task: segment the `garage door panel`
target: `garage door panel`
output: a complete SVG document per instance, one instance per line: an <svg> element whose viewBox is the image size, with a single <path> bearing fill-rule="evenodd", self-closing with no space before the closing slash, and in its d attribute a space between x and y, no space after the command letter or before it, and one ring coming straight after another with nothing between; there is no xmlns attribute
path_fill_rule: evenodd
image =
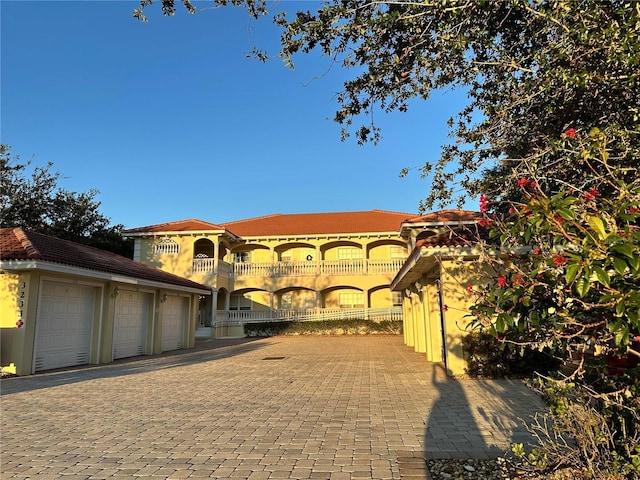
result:
<svg viewBox="0 0 640 480"><path fill-rule="evenodd" d="M188 319L188 299L183 297L169 296L165 302L163 308L162 333L162 351L168 351L183 348L184 344L184 334Z"/></svg>
<svg viewBox="0 0 640 480"><path fill-rule="evenodd" d="M37 330L35 350L35 371L85 364L89 362L92 328L94 321L94 310L96 294L96 287L51 281L43 281L41 299L37 322Z"/></svg>
<svg viewBox="0 0 640 480"><path fill-rule="evenodd" d="M113 359L130 357L144 354L146 350L147 324L149 319L150 307L152 296L146 293L124 291L120 293L116 302L116 310L114 326Z"/></svg>

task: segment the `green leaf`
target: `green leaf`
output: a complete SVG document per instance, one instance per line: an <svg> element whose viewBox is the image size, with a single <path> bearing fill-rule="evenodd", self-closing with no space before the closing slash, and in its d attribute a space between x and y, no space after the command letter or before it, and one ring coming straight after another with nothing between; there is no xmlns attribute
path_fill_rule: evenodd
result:
<svg viewBox="0 0 640 480"><path fill-rule="evenodd" d="M608 287L609 287L610 283L610 279L608 274L606 273L604 269L599 266L594 266L593 268L593 272L594 272L599 282L604 285Z"/></svg>
<svg viewBox="0 0 640 480"><path fill-rule="evenodd" d="M585 297L587 294L590 288L590 283L588 279L584 276L582 276L577 279L574 285L576 290L576 293L581 297Z"/></svg>
<svg viewBox="0 0 640 480"><path fill-rule="evenodd" d="M566 208L559 208L558 211L559 215L566 220L572 220L576 217L573 211Z"/></svg>
<svg viewBox="0 0 640 480"><path fill-rule="evenodd" d="M623 298L617 303L616 308L616 316L620 317L624 314L625 310L625 299Z"/></svg>
<svg viewBox="0 0 640 480"><path fill-rule="evenodd" d="M620 244L618 245L613 245L612 250L625 256L631 259L635 258L634 257L633 247L629 244Z"/></svg>
<svg viewBox="0 0 640 480"><path fill-rule="evenodd" d="M627 264L623 259L616 257L613 262L615 271L620 275L624 275L628 267Z"/></svg>
<svg viewBox="0 0 640 480"><path fill-rule="evenodd" d="M597 234L600 239L605 239L607 236L607 234L603 220L599 217L595 216L588 217L588 223Z"/></svg>
<svg viewBox="0 0 640 480"><path fill-rule="evenodd" d="M576 277L580 269L580 265L575 263L571 264L569 264L566 268L566 272L565 276L567 284L570 284Z"/></svg>

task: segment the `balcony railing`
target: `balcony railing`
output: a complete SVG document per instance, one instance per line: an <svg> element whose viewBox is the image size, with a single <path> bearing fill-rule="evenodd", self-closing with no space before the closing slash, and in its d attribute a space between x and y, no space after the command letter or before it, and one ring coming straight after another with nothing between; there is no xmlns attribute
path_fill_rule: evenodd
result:
<svg viewBox="0 0 640 480"><path fill-rule="evenodd" d="M215 269L215 258L194 258L192 266L192 273L195 274L212 273ZM231 264L220 260L218 263L218 275L229 277L231 270Z"/></svg>
<svg viewBox="0 0 640 480"><path fill-rule="evenodd" d="M297 262L251 263L235 263L231 265L234 277L272 277L295 276L340 275L356 275L394 273L398 272L406 259L400 258L390 259L342 260L324 260L316 262L305 261Z"/></svg>
<svg viewBox="0 0 640 480"><path fill-rule="evenodd" d="M245 324L253 323L287 321L320 321L350 319L362 319L376 321L402 321L402 306L387 308L330 309L318 308L296 310L262 310L216 311L215 326L241 326Z"/></svg>

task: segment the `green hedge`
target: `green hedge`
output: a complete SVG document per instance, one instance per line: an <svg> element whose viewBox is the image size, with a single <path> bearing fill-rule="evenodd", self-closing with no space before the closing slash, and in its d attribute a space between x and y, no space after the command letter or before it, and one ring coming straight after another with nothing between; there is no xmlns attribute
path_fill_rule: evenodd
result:
<svg viewBox="0 0 640 480"><path fill-rule="evenodd" d="M489 333L472 332L463 339L463 348L466 355L467 365L466 372L473 377L496 378L529 376L535 372L546 374L555 371L560 367L560 361L547 349L542 351L527 349L521 351L519 347L501 342Z"/></svg>
<svg viewBox="0 0 640 480"><path fill-rule="evenodd" d="M249 337L266 337L278 335L355 335L378 334L402 334L402 321L386 321L376 322L368 320L358 319L346 319L342 320L314 321L299 322L295 321L267 322L244 324L244 334Z"/></svg>

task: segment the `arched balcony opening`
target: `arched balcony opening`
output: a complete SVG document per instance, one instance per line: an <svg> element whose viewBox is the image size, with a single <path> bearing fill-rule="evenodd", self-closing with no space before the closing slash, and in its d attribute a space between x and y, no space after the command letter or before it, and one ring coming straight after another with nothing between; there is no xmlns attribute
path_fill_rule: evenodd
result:
<svg viewBox="0 0 640 480"><path fill-rule="evenodd" d="M195 241L193 245L193 268L192 270L194 274L209 274L211 273L228 277L230 276L230 263L224 261L229 255L230 251L229 247L224 243L220 242L215 243L211 240L207 238L200 238Z"/></svg>
<svg viewBox="0 0 640 480"><path fill-rule="evenodd" d="M366 267L367 273L375 274L380 273L394 273L398 272L404 263L407 257L407 246L403 241L383 240L373 242L367 245L367 260Z"/></svg>
<svg viewBox="0 0 640 480"><path fill-rule="evenodd" d="M266 246L255 244L246 244L230 250L231 256L233 276L237 278L242 276L253 277L266 277L271 276L272 264L272 257L271 250Z"/></svg>

